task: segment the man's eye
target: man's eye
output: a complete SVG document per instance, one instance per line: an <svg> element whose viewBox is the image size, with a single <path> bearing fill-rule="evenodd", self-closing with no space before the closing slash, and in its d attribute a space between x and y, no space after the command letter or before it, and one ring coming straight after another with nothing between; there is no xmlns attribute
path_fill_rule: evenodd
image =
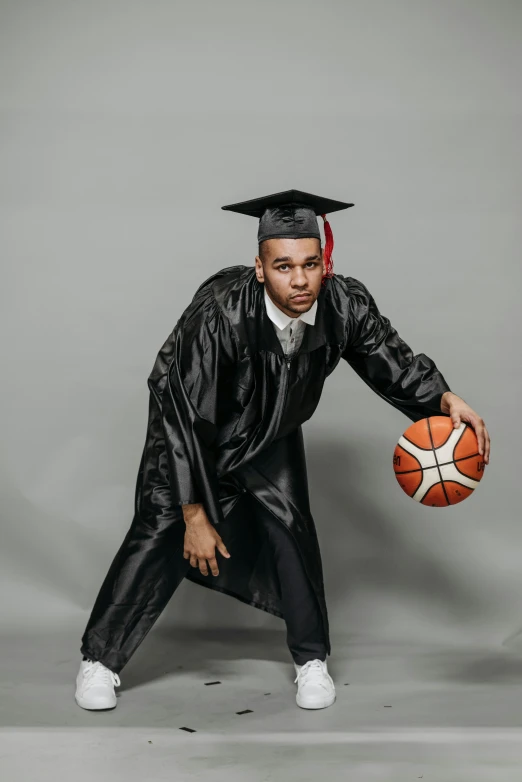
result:
<svg viewBox="0 0 522 782"><path fill-rule="evenodd" d="M317 266L317 262L313 261L309 262L307 262L306 266ZM281 270L285 267L288 267L288 264L280 264L278 268L280 270Z"/></svg>

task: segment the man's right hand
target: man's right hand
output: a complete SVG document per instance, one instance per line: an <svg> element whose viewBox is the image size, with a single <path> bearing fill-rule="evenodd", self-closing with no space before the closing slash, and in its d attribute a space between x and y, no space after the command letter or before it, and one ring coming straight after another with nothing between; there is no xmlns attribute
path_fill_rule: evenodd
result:
<svg viewBox="0 0 522 782"><path fill-rule="evenodd" d="M198 567L203 575L208 575L207 561L214 576L219 574L215 553L216 547L227 559L231 556L216 529L209 521L202 503L181 506L186 526L184 541L184 559L190 559L191 567Z"/></svg>

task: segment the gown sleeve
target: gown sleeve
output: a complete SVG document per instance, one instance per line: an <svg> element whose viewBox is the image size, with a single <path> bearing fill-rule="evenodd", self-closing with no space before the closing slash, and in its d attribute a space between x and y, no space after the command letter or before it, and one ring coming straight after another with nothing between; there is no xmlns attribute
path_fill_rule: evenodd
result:
<svg viewBox="0 0 522 782"><path fill-rule="evenodd" d="M412 349L400 336L387 317L381 314L373 297L362 282L352 277L344 277L349 292L348 315L345 338L342 356L368 386L383 399L414 421L435 415L443 415L440 406L442 394L451 389L433 360L423 353L414 354Z"/></svg>
<svg viewBox="0 0 522 782"><path fill-rule="evenodd" d="M199 289L160 350L148 380L150 390L147 435L136 492L136 510L146 522L157 527L168 525L176 513L176 506L191 503L202 503L211 523L216 524L223 520L219 498L215 443L220 420L226 413L227 402L231 397L236 358L235 341L228 321L221 311L210 288Z"/></svg>
<svg viewBox="0 0 522 782"><path fill-rule="evenodd" d="M172 501L176 504L203 503L210 523L218 523L223 520L219 500L218 477L216 470L216 437L232 386L236 360L235 342L228 319L221 311L210 289L198 292L176 326L172 358L169 365L162 401L162 419L169 470Z"/></svg>

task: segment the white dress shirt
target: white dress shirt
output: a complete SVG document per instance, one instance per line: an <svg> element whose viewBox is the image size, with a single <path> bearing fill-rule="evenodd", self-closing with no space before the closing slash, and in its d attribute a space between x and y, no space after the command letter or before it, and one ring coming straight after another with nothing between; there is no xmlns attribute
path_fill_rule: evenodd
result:
<svg viewBox="0 0 522 782"><path fill-rule="evenodd" d="M284 352L288 360L298 351L302 341L306 324L314 326L317 308L317 299L308 311L302 313L296 317L288 315L278 308L270 298L265 287L264 294L265 306L269 317L276 327L276 331Z"/></svg>

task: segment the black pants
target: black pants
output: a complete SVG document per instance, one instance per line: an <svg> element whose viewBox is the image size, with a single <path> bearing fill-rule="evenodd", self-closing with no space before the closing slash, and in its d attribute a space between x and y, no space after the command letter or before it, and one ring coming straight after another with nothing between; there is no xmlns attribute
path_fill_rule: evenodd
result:
<svg viewBox="0 0 522 782"><path fill-rule="evenodd" d="M168 534L165 539L164 554L159 560L156 552L149 566L147 560L147 540L139 526L132 524L111 565L99 592L82 638L81 653L86 657L99 661L118 674L151 628L185 575L191 568L190 561L183 558L183 541L185 526L180 507L175 540ZM322 618L318 603L302 564L300 555L286 526L252 496L252 523L260 525L267 537L281 597L281 603L287 630L287 644L294 661L300 665L317 658L325 661L326 655ZM125 595L142 591L145 597L138 605L134 602L125 603ZM169 567L173 557L181 558L185 567ZM182 579L170 577L173 572L183 573ZM118 603L111 602L115 593L120 596ZM213 578L209 568L208 580ZM103 643L99 640L103 634Z"/></svg>

